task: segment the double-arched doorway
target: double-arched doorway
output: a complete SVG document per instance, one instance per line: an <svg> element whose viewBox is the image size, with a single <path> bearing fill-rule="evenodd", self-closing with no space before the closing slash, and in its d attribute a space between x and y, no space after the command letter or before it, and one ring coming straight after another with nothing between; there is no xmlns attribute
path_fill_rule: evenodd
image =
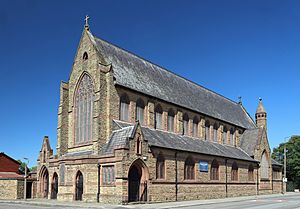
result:
<svg viewBox="0 0 300 209"><path fill-rule="evenodd" d="M51 199L57 199L58 189L58 176L56 172L53 174L53 176L51 184Z"/></svg>
<svg viewBox="0 0 300 209"><path fill-rule="evenodd" d="M44 165L41 169L40 174L40 193L42 198L48 198L49 186L49 174L47 169Z"/></svg>
<svg viewBox="0 0 300 209"><path fill-rule="evenodd" d="M128 202L148 201L147 200L147 185L149 177L149 174L148 169L144 162L142 160L138 159L133 163L132 164L129 170L128 177Z"/></svg>
<svg viewBox="0 0 300 209"><path fill-rule="evenodd" d="M82 200L83 192L83 176L81 172L79 170L76 175L75 184L75 200Z"/></svg>

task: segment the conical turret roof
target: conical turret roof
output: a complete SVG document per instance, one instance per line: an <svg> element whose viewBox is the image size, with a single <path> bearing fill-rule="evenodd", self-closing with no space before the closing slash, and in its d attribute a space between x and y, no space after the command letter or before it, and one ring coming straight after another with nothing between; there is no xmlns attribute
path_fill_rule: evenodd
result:
<svg viewBox="0 0 300 209"><path fill-rule="evenodd" d="M266 111L262 102L262 100L263 99L259 98L259 103L257 108L256 113L266 113Z"/></svg>

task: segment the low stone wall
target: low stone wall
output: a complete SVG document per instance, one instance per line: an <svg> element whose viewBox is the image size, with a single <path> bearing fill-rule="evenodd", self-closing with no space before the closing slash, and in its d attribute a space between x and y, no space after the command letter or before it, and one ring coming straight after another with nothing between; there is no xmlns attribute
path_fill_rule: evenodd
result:
<svg viewBox="0 0 300 209"><path fill-rule="evenodd" d="M23 198L24 185L22 180L12 179L0 179L0 199L19 199Z"/></svg>

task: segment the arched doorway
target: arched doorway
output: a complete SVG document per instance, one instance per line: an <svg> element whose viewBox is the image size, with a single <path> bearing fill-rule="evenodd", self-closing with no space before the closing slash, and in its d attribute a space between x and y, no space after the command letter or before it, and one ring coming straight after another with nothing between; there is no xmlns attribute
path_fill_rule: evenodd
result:
<svg viewBox="0 0 300 209"><path fill-rule="evenodd" d="M53 174L53 176L51 186L51 199L57 199L58 187L58 176L56 172Z"/></svg>
<svg viewBox="0 0 300 209"><path fill-rule="evenodd" d="M75 200L80 200L80 201L82 200L83 190L83 176L81 172L79 170L76 175L75 190Z"/></svg>
<svg viewBox="0 0 300 209"><path fill-rule="evenodd" d="M149 175L148 170L144 162L139 159L138 158L131 166L129 170L128 177L128 202L148 201L147 200L147 185L148 177Z"/></svg>
<svg viewBox="0 0 300 209"><path fill-rule="evenodd" d="M48 198L49 186L49 174L47 168L44 166L43 166L40 173L40 189L41 197L44 198Z"/></svg>

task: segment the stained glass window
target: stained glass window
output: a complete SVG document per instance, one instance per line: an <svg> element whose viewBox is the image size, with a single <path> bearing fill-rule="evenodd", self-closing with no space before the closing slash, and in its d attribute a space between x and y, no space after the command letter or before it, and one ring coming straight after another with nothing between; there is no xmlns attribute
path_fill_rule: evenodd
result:
<svg viewBox="0 0 300 209"><path fill-rule="evenodd" d="M82 77L75 94L75 143L77 144L90 142L92 139L92 129L93 103L94 97L93 90L93 86L91 78L86 74Z"/></svg>

